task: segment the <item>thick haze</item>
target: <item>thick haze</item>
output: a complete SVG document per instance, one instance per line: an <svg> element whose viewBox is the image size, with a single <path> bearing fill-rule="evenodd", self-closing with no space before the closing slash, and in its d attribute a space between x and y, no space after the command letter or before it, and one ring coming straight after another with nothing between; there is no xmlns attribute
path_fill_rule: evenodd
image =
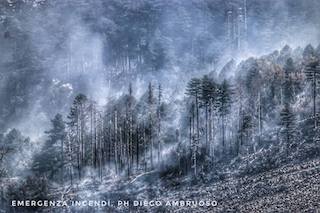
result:
<svg viewBox="0 0 320 213"><path fill-rule="evenodd" d="M225 18L227 9L240 7L243 1L205 0L184 1L180 0L131 0L51 0L0 0L0 28L1 32L0 45L1 56L0 63L1 116L4 121L1 125L3 129L16 126L28 135L38 138L47 127L49 118L58 112L66 113L73 96L81 91L101 103L107 102L107 97L120 95L119 91L126 91L129 80L133 82L134 93L139 96L147 87L149 81L162 83L168 100L170 96L183 97L185 82L191 77L215 70L216 66L227 62L223 56L226 48ZM320 0L247 0L248 22L248 50L239 55L243 57L268 53L287 44L293 47L304 46L309 43L317 45L320 38Z"/></svg>

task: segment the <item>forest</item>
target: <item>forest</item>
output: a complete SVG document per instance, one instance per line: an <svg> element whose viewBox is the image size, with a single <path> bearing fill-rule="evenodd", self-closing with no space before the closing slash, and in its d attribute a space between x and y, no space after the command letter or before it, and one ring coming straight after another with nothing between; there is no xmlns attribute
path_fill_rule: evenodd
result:
<svg viewBox="0 0 320 213"><path fill-rule="evenodd" d="M310 187L317 183L320 148L319 98L320 60L319 27L319 2L311 0L307 3L296 1L217 0L179 1L142 0L136 1L64 0L7 0L0 3L0 187L0 207L6 212L18 212L23 210L8 205L9 200L51 200L122 199L135 200L204 197L206 191L219 202L216 212L252 210L251 201L257 206L266 202L274 211L270 195L278 196L290 192L294 184L298 185L307 179ZM49 212L91 212L89 208L51 208ZM304 210L316 209L317 197L314 193L307 206ZM44 207L22 209L27 212L47 212ZM141 209L141 211L161 212L169 209ZM111 208L107 211L126 212ZM299 211L298 207L292 207L291 211ZM305 189L303 185L300 191L313 192ZM107 209L98 209L93 211L102 212Z"/></svg>
<svg viewBox="0 0 320 213"><path fill-rule="evenodd" d="M136 174L157 169L166 171L174 168L177 175L193 174L197 178L199 173L206 173L220 161L226 161L267 150L277 145L281 153L288 157L306 143L317 144L318 137L317 84L320 66L316 50L309 44L294 62L290 47L286 46L279 53L275 52L260 59L249 59L238 66L241 71L230 80L215 77L209 74L199 78L192 78L187 84L180 112L175 111L170 103L163 100L163 92L161 84L154 86L151 82L139 100L133 96L133 87L129 83L127 93L114 100L108 100L107 105L101 106L83 94L76 95L65 120L61 114L57 114L51 121L53 127L46 132L49 138L40 153L34 160L34 170L63 183L79 180L87 173L85 168L93 169L100 179L107 173L112 171L117 175L124 175L129 177ZM179 117L179 125L174 128L169 124ZM174 158L174 162L167 163L167 158Z"/></svg>

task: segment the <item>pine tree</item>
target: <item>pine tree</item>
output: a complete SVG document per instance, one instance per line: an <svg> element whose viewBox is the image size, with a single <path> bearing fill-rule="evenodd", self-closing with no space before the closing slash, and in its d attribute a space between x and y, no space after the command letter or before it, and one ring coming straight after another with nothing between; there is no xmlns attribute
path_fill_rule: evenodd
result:
<svg viewBox="0 0 320 213"><path fill-rule="evenodd" d="M56 174L60 173L60 180L62 184L64 180L64 164L65 166L64 156L65 154L64 145L66 137L66 130L64 121L61 114L57 114L51 121L52 129L46 132L49 138L45 143L40 154L36 155L34 161L33 170L34 170L42 174L49 174L49 179L53 179Z"/></svg>
<svg viewBox="0 0 320 213"><path fill-rule="evenodd" d="M153 87L150 81L148 88L148 99L149 117L149 135L150 153L150 158L151 168L152 170L154 165L153 162L154 141L153 134L153 116L154 98L154 94Z"/></svg>
<svg viewBox="0 0 320 213"><path fill-rule="evenodd" d="M280 114L281 124L282 128L281 129L281 137L286 146L286 150L288 151L290 146L294 141L296 137L296 124L295 117L291 110L290 105L293 101L293 85L292 80L290 76L290 73L293 69L293 61L290 57L286 62L285 69L285 76L282 88L283 94L283 102L284 106Z"/></svg>
<svg viewBox="0 0 320 213"><path fill-rule="evenodd" d="M201 92L201 80L196 78L192 78L189 82L187 86L186 93L188 95L194 99L195 99L195 103L193 102L191 107L192 111L191 113L192 115L192 129L191 144L192 160L193 164L192 166L194 169L194 175L197 175L197 159L199 143L200 140L199 135L199 108L199 99ZM196 120L194 117L194 111L196 111ZM195 119L196 121L196 134L194 130L195 128Z"/></svg>
<svg viewBox="0 0 320 213"><path fill-rule="evenodd" d="M316 53L315 49L314 48L310 43L309 45L307 45L303 52L303 59L306 61L311 61L315 59Z"/></svg>
<svg viewBox="0 0 320 213"><path fill-rule="evenodd" d="M162 162L161 155L162 150L161 137L161 114L162 98L162 89L161 84L159 84L158 89L158 94L157 111L157 116L158 124L157 133L158 141L158 163L160 167L161 165L161 160Z"/></svg>
<svg viewBox="0 0 320 213"><path fill-rule="evenodd" d="M318 61L314 61L309 63L305 70L305 75L306 73L307 80L312 82L313 96L313 112L314 128L318 127L317 126L316 117L317 111L316 107L317 97L317 81L319 80L320 76L320 68L319 63Z"/></svg>
<svg viewBox="0 0 320 213"><path fill-rule="evenodd" d="M287 152L288 151L291 145L296 142L297 132L296 120L295 116L292 111L292 110L288 104L285 104L280 114L280 118L281 122L280 124L281 126L281 130L280 130L282 142L285 144L286 148Z"/></svg>
<svg viewBox="0 0 320 213"><path fill-rule="evenodd" d="M131 171L132 166L133 167L134 160L134 156L133 133L134 135L133 126L133 107L134 101L133 94L132 85L130 82L128 92L128 96L126 102L126 109L127 113L126 118L128 127L126 131L127 131L127 151L128 157L127 155L128 161L128 176Z"/></svg>
<svg viewBox="0 0 320 213"><path fill-rule="evenodd" d="M293 85L292 79L290 75L292 72L294 68L293 62L292 58L290 58L286 61L285 70L285 76L283 84L283 103L286 104L291 104L294 98Z"/></svg>
<svg viewBox="0 0 320 213"><path fill-rule="evenodd" d="M249 144L244 144L249 141L250 141L251 133L251 132L253 128L253 124L252 117L249 115L243 115L240 122L240 127L238 131L239 136L238 141L239 139L237 146L237 152L239 153L242 147L247 145Z"/></svg>
<svg viewBox="0 0 320 213"><path fill-rule="evenodd" d="M225 133L226 121L226 117L230 112L232 100L231 97L232 94L230 86L227 82L228 81L223 81L222 85L220 87L219 92L219 96L218 103L219 101L218 111L221 118L222 139L223 152L225 148Z"/></svg>
<svg viewBox="0 0 320 213"><path fill-rule="evenodd" d="M186 93L188 95L194 98L195 100L196 107L196 111L197 129L197 136L199 136L198 131L199 133L199 99L201 92L201 87L202 83L200 79L194 78L192 79L191 79L187 86Z"/></svg>
<svg viewBox="0 0 320 213"><path fill-rule="evenodd" d="M212 151L211 150L211 146L213 143L213 131L212 129L214 128L212 115L215 110L217 106L218 92L218 86L215 81L209 78L209 77L205 75L202 79L201 85L200 102L200 106L205 108L205 125L206 147L205 145L206 150Z"/></svg>
<svg viewBox="0 0 320 213"><path fill-rule="evenodd" d="M77 163L78 178L81 179L82 167L84 166L85 150L85 133L87 102L87 97L82 94L78 94L75 98L71 107L70 112L68 116L68 123L67 121L69 131L68 132L69 143L68 145L69 167L71 179L72 179L72 169L75 159Z"/></svg>

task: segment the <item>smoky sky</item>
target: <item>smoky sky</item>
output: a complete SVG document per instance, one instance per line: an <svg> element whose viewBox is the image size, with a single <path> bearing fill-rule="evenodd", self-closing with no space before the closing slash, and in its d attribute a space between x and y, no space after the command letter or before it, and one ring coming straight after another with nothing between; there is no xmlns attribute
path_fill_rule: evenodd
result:
<svg viewBox="0 0 320 213"><path fill-rule="evenodd" d="M109 96L117 96L128 87L117 78L116 82L110 73L120 74L117 68L117 58L122 57L122 52L117 49L133 48L137 40L143 44L147 43L149 52L156 55L160 48L163 56L161 63L157 68L152 70L147 66L140 69L138 76L133 83L135 95L141 95L149 81L156 81L164 84L165 91L169 94L180 92L178 96L183 96L183 88L187 80L191 77L210 72L215 68L211 65L213 60L220 60L220 64L227 63L222 56L226 47L226 12L231 9L236 9L243 6L241 1L209 0L30 0L1 0L0 5L0 29L2 34L0 39L1 99L7 98L8 90L6 86L11 79L6 77L8 70L7 65L16 61L15 52L22 52L19 48L27 46L30 53L34 53L40 59L36 61L41 69L43 81L28 84L27 90L30 95L28 104L25 108L27 113L11 125L19 125L22 129L28 123L38 123L39 119L43 121L37 126L48 127L43 123L48 123L48 118L55 113L66 109L53 109L43 114L44 109L49 108L41 100L48 92L52 92L49 88L59 85L65 93L71 93L63 96L62 102L70 103L72 96L81 91L103 104ZM293 47L304 46L310 43L317 45L319 40L320 0L247 0L248 24L248 48L242 55L258 55L267 53L276 49L280 49L286 44ZM41 82L46 89L38 88ZM117 90L113 90L113 85L117 85ZM134 54L128 57L136 58ZM143 31L148 28L148 32Z"/></svg>
<svg viewBox="0 0 320 213"><path fill-rule="evenodd" d="M80 0L76 1L48 0L24 1L27 6L17 6L2 16L18 22L20 28L29 35L32 47L47 59L44 63L45 68L52 67L55 76L66 75L65 71L55 66L61 66L61 60L66 59L69 50L73 55L75 65L81 58L85 58L87 63L96 66L109 66L111 46L121 45L111 43L109 38L113 36L119 36L123 34L128 34L126 39L134 41L140 35L132 35L135 28L143 28L147 24L151 25L147 43L151 43L159 37L162 46L168 56L166 63L172 62L170 65L180 65L186 62L192 50L192 41L203 36L203 43L197 44L203 46L206 55L220 54L225 49L225 28L226 10L235 9L243 6L242 1L206 0L197 1L193 0L186 1L176 0L172 1L162 0L144 0L134 1L130 0L112 1L92 0L88 1ZM294 46L310 43L316 44L319 38L320 2L316 0L247 0L248 22L248 37L249 49L258 55L262 51L268 51L281 48L281 45L288 44ZM8 7L9 3L18 5L19 1L10 0L2 2L1 7ZM129 30L124 32L118 28L128 25ZM82 68L76 67L72 71L79 73ZM99 67L99 72L104 71L102 67ZM127 20L122 16L128 16ZM152 23L146 23L152 19Z"/></svg>

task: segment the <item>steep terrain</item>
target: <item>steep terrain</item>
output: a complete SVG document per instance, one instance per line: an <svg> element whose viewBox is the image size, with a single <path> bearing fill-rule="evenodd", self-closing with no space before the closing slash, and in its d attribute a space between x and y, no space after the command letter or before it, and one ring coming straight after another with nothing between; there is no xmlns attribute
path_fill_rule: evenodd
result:
<svg viewBox="0 0 320 213"><path fill-rule="evenodd" d="M181 199L183 196L186 199L215 199L218 203L217 207L209 208L215 212L224 212L228 211L235 212L310 212L317 212L319 209L320 196L318 192L320 181L320 160L316 159L302 164L292 165L287 165L277 169L251 176L247 176L239 178L234 177L230 177L225 180L211 184L193 186L182 190L170 190L163 194L160 199L169 200ZM210 209L198 208L193 212L206 212ZM176 212L184 212L189 209L178 208Z"/></svg>
<svg viewBox="0 0 320 213"><path fill-rule="evenodd" d="M289 164L276 169L254 175L239 177L230 174L226 174L223 180L212 182L200 183L191 185L189 179L179 178L172 180L166 180L161 183L155 178L157 173L148 173L129 181L125 180L111 181L100 184L97 182L85 182L77 189L67 189L63 193L59 190L52 194L52 199L77 199L92 200L97 199L114 201L115 206L118 198L122 200L146 200L161 201L163 206L157 207L149 206L145 207L108 207L108 211L126 212L134 210L136 212L198 212L317 212L320 208L319 204L320 200L319 190L320 180L320 159L315 159L299 164ZM165 206L166 201L180 201L178 200L191 201L209 200L217 202L217 206L205 207L187 207L179 206L171 207ZM93 207L88 207L81 210L88 211Z"/></svg>

